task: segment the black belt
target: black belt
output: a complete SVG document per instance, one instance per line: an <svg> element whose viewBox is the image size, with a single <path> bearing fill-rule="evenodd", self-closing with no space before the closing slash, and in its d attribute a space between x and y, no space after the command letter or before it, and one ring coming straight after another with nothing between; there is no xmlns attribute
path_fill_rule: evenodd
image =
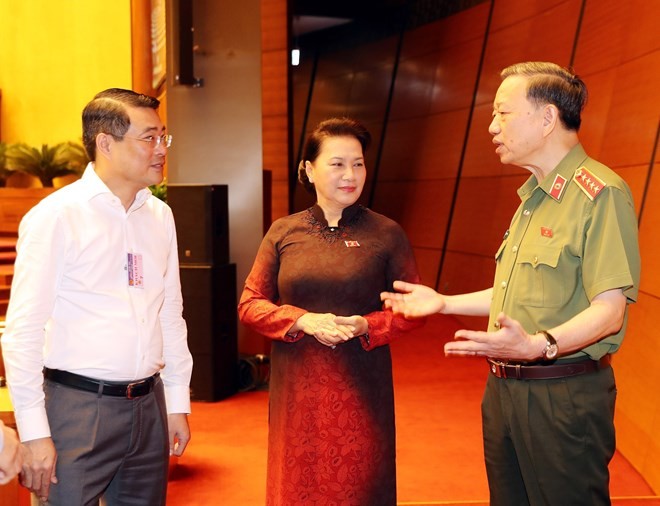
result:
<svg viewBox="0 0 660 506"><path fill-rule="evenodd" d="M547 379L555 379L576 376L594 372L610 367L611 363L611 357L608 353L598 361L587 358L576 361L557 362L548 364L534 365L517 364L500 362L494 359L487 359L492 374L499 378L526 379L530 380Z"/></svg>
<svg viewBox="0 0 660 506"><path fill-rule="evenodd" d="M159 377L159 373L145 379L127 383L115 382L95 379L65 371L54 369L44 368L44 378L60 384L80 390L118 397L124 397L130 399L143 396L152 392L157 378Z"/></svg>

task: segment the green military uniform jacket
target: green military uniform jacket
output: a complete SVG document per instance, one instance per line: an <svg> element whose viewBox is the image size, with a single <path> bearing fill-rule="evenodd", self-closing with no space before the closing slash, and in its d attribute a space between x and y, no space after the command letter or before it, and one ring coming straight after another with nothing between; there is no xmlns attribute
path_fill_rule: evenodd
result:
<svg viewBox="0 0 660 506"><path fill-rule="evenodd" d="M638 294L640 267L636 216L631 192L625 181L610 169L587 156L582 146L577 144L541 183L533 175L517 190L522 202L515 214L496 255L496 269L488 331L497 331L496 317L502 311L519 322L530 335L541 329L549 329L567 321L588 307L594 296L611 289L622 288L629 302L634 302ZM626 321L619 332L585 348L572 356L589 356L596 359L619 349L625 332Z"/></svg>

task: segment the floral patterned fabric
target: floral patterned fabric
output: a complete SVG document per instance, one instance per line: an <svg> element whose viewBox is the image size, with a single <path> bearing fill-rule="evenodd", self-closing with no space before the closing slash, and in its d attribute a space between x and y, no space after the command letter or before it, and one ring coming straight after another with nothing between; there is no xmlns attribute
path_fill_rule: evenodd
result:
<svg viewBox="0 0 660 506"><path fill-rule="evenodd" d="M332 505L387 506L396 504L394 402L389 341L420 324L381 310L380 291L391 290L394 279L419 282L412 250L401 227L391 220L358 205L345 209L338 227L330 228L318 206L276 221L264 238L239 304L239 314L243 323L273 340L271 358L267 505ZM347 316L361 314L369 321L369 336L361 336L331 349L299 331L297 335L287 334L294 322L307 311Z"/></svg>

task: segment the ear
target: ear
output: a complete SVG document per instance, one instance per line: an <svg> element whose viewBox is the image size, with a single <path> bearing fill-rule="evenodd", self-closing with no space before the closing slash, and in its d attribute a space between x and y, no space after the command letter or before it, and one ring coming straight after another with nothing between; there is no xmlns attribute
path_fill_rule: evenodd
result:
<svg viewBox="0 0 660 506"><path fill-rule="evenodd" d="M313 183L313 166L310 161L306 160L305 163L305 169L308 179L310 183Z"/></svg>
<svg viewBox="0 0 660 506"><path fill-rule="evenodd" d="M99 154L107 158L110 156L110 150L111 152L110 146L112 141L109 134L103 133L99 133L96 138L96 143L97 155Z"/></svg>
<svg viewBox="0 0 660 506"><path fill-rule="evenodd" d="M555 128L560 120L559 119L559 110L555 105L551 104L546 104L543 109L543 130L545 135L551 133Z"/></svg>

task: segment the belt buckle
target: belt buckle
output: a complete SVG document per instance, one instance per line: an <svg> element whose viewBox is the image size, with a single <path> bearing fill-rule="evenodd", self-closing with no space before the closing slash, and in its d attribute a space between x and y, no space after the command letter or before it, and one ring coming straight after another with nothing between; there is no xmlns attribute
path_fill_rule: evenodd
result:
<svg viewBox="0 0 660 506"><path fill-rule="evenodd" d="M498 378L507 378L506 370L505 366L506 364L498 360L490 359L491 372Z"/></svg>
<svg viewBox="0 0 660 506"><path fill-rule="evenodd" d="M126 396L128 399L132 399L136 398L133 394L133 389L138 386L142 384L144 382L133 382L135 383L130 383L127 385Z"/></svg>

